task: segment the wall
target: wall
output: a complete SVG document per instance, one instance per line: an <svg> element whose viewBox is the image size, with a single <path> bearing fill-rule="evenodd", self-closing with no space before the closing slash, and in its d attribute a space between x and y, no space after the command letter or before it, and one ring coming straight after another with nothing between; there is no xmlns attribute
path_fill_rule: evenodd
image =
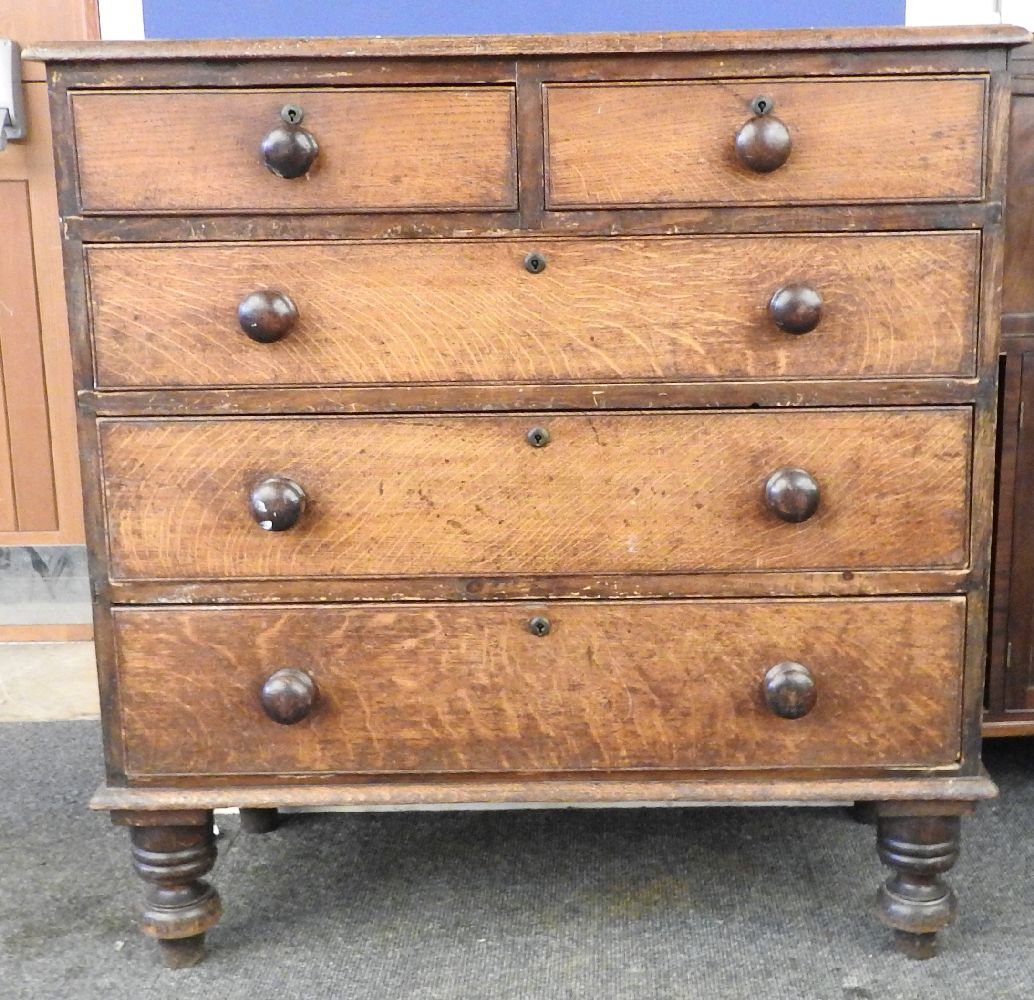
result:
<svg viewBox="0 0 1034 1000"><path fill-rule="evenodd" d="M763 3L724 3L713 0L537 0L531 3L500 3L496 0L469 0L463 3L443 3L439 0L350 0L334 3L318 0L223 0L219 3L201 5L175 0L142 0L146 37L158 38L279 36L283 35L454 34L660 30L696 30L738 28L774 28L890 25L904 23L905 0L767 0Z"/></svg>

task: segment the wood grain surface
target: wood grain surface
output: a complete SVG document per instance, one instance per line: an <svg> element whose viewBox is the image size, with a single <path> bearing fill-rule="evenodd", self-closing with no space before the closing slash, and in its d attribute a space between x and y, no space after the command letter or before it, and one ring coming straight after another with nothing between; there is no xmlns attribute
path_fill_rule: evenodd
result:
<svg viewBox="0 0 1034 1000"><path fill-rule="evenodd" d="M654 602L271 608L117 609L115 615L122 714L130 774L313 772L478 772L647 768L949 765L958 754L959 689L965 598L936 599ZM806 664L815 677L819 697L811 714L792 722L775 717L765 704L760 687L767 668L787 658ZM320 691L310 717L290 727L270 722L259 705L259 692L268 675L286 666L308 672ZM553 629L543 638L531 634L525 624L534 613L548 616Z"/></svg>
<svg viewBox="0 0 1034 1000"><path fill-rule="evenodd" d="M974 373L979 233L953 233L616 239L555 239L299 244L93 246L87 250L97 382L100 387L231 386L672 379L690 380L962 375ZM283 341L262 345L246 338L237 323L236 304L256 290L285 292L297 306L301 318ZM768 315L768 300L778 287L806 283L823 296L822 319L814 332L796 337L779 329ZM547 260L544 272L531 275L523 265L526 254L538 250Z"/></svg>
<svg viewBox="0 0 1034 1000"><path fill-rule="evenodd" d="M991 24L919 27L889 26L841 29L688 31L454 36L247 39L241 40L179 40L116 41L99 44L60 42L38 45L27 52L27 57L55 62L128 60L143 62L175 60L257 60L295 58L315 60L334 58L584 54L750 52L883 49L1021 45L1030 41L1030 32L1013 25Z"/></svg>
<svg viewBox="0 0 1034 1000"><path fill-rule="evenodd" d="M46 83L26 82L22 88L30 131L26 141L11 142L0 156L0 216L4 223L4 246L0 254L0 547L81 544L83 530L72 378L64 288L61 278L61 237L55 221L56 201L53 152L50 139ZM75 5L54 3L39 5L50 9L0 11L0 23L6 15L12 28L43 29L49 12L55 23ZM21 38L20 31L8 31L8 37ZM84 16L83 3L77 15Z"/></svg>
<svg viewBox="0 0 1034 1000"><path fill-rule="evenodd" d="M967 814L978 801L997 798L998 790L985 769L970 777L949 769L895 771L886 769L866 769L861 777L852 777L843 769L781 770L769 768L754 772L740 771L724 775L706 771L690 776L632 774L559 779L546 776L500 775L482 779L472 776L422 778L398 775L301 782L294 776L245 778L197 777L190 780L140 777L130 785L103 784L90 799L90 809L116 811L113 822L147 824L149 816L161 816L165 810L184 810L189 817L194 810L231 807L264 808L290 806L310 809L457 804L477 807L484 803L548 805L631 803L647 804L678 803L770 804L879 802L880 811L911 808L921 812L939 808L951 813Z"/></svg>
<svg viewBox="0 0 1034 1000"><path fill-rule="evenodd" d="M414 209L513 208L516 204L515 108L513 87L450 87L413 89L204 91L86 92L73 95L81 203L85 211L194 212ZM280 109L290 103L304 109L303 126L319 141L320 151L314 167L302 178L287 181L272 174L263 163L258 149L265 134L280 123Z"/></svg>
<svg viewBox="0 0 1034 1000"><path fill-rule="evenodd" d="M460 574L507 575L844 568L959 567L967 562L968 484L971 414L964 408L552 415L210 419L103 419L99 424L112 578L201 579ZM764 508L761 487L770 473L783 466L803 466L817 479L823 492L819 512L804 524L785 524ZM310 501L299 523L287 532L268 533L255 526L247 499L254 483L270 475L288 476L302 486ZM552 435L548 447L532 448L525 435L538 424Z"/></svg>
<svg viewBox="0 0 1034 1000"><path fill-rule="evenodd" d="M554 208L695 204L906 200L976 198L981 196L986 85L982 77L969 78L825 81L755 80L707 83L553 84L546 85L547 205ZM768 174L756 174L737 162L733 145L734 133L752 116L750 101L761 93L774 101L774 113L790 130L794 148L786 165Z"/></svg>
<svg viewBox="0 0 1034 1000"><path fill-rule="evenodd" d="M1002 309L1005 314L1023 314L1029 332L1034 332L1034 154L1034 72L1025 82L1030 92L1013 96L1011 108L1010 143L1013 152L1008 161L1008 210L1006 216L1006 233L1007 237Z"/></svg>

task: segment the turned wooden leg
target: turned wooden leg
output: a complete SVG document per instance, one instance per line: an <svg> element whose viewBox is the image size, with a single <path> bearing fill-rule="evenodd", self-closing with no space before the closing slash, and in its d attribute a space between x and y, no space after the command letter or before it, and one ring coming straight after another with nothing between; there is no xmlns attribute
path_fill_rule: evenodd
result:
<svg viewBox="0 0 1034 1000"><path fill-rule="evenodd" d="M240 808L241 829L245 832L251 834L264 834L276 830L280 824L280 816L277 808Z"/></svg>
<svg viewBox="0 0 1034 1000"><path fill-rule="evenodd" d="M950 924L955 916L957 898L942 876L955 864L959 851L960 816L956 815L880 815L877 826L878 853L883 863L892 869L892 874L877 894L877 913L883 923L894 929L896 945L900 951L911 958L924 959L934 957L937 949L936 933Z"/></svg>
<svg viewBox="0 0 1034 1000"><path fill-rule="evenodd" d="M184 968L196 964L203 957L205 933L218 922L221 912L220 899L215 889L202 879L217 859L211 812L149 816L141 813L123 814L114 820L131 826L131 849L134 869L147 884L144 908L140 923L142 933L157 939L163 964L171 968Z"/></svg>

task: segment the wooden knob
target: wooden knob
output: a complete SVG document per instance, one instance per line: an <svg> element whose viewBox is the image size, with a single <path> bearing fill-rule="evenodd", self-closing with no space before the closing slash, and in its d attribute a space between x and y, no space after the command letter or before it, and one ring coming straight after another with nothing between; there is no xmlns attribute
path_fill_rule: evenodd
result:
<svg viewBox="0 0 1034 1000"><path fill-rule="evenodd" d="M806 470L786 467L777 470L770 475L764 484L764 500L768 509L786 522L799 523L809 519L817 510L820 498L820 491L818 483Z"/></svg>
<svg viewBox="0 0 1034 1000"><path fill-rule="evenodd" d="M304 114L298 105L286 105L281 112L282 123L268 132L261 142L261 155L268 169L281 178L291 179L303 176L309 171L319 152L319 146L313 135L300 125Z"/></svg>
<svg viewBox="0 0 1034 1000"><path fill-rule="evenodd" d="M818 291L810 286L802 284L792 284L780 287L771 296L768 307L770 317L781 330L795 334L803 334L814 330L821 320L823 300Z"/></svg>
<svg viewBox="0 0 1034 1000"><path fill-rule="evenodd" d="M267 716L273 721L281 725L293 725L305 719L311 712L316 700L318 692L315 684L311 677L303 671L295 669L281 669L272 674L265 682L261 690L260 701Z"/></svg>
<svg viewBox="0 0 1034 1000"><path fill-rule="evenodd" d="M244 333L254 341L262 343L272 343L281 339L289 333L298 318L298 311L293 301L284 293L273 290L262 290L250 293L239 303L237 313L240 326Z"/></svg>
<svg viewBox="0 0 1034 1000"><path fill-rule="evenodd" d="M765 675L763 682L763 692L766 703L773 713L781 718L793 720L803 717L814 708L816 701L816 688L813 676L805 665L792 661L783 661L770 668Z"/></svg>
<svg viewBox="0 0 1034 1000"><path fill-rule="evenodd" d="M735 151L740 162L749 169L759 173L767 173L776 170L786 162L791 152L792 142L789 130L780 120L769 114L763 114L750 119L738 130L735 139Z"/></svg>
<svg viewBox="0 0 1034 1000"><path fill-rule="evenodd" d="M292 527L304 511L307 498L303 488L296 482L286 477L272 476L261 480L254 485L250 493L250 507L255 520L265 531L283 531Z"/></svg>

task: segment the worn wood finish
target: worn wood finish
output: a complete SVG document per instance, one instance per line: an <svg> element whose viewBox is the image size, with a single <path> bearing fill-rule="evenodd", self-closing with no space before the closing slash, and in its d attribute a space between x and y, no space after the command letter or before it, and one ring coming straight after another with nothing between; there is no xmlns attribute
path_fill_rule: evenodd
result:
<svg viewBox="0 0 1034 1000"><path fill-rule="evenodd" d="M400 212L365 214L328 212L317 215L213 215L167 216L125 214L82 216L74 203L67 209L66 228L86 243L171 241L179 242L279 240L284 239L315 241L358 239L524 238L528 232L589 236L643 236L816 233L979 229L1002 214L1001 204L973 203L866 204L801 206L789 215L783 206L753 206L748 209L731 206L580 210L549 212L542 211L540 170L539 195L522 197L520 212Z"/></svg>
<svg viewBox="0 0 1034 1000"><path fill-rule="evenodd" d="M559 598L616 599L743 596L750 597L829 595L860 596L965 593L972 589L972 570L965 568L949 570L845 570L823 571L778 570L711 573L685 573L562 575L469 576L329 578L331 577L191 580L136 580L105 583L105 591L114 602L127 605L207 602L225 604L258 602L271 603L358 601L487 600Z"/></svg>
<svg viewBox="0 0 1034 1000"><path fill-rule="evenodd" d="M1031 620L1034 607L1034 545L1030 540L1028 527L1034 508L1034 443L1030 430L1034 404L1034 355L1026 352L1016 355L1019 370L1014 378L1016 398L1011 395L1003 399L1003 412L1016 421L1014 427L1006 426L1002 446L1012 445L1000 465L1003 475L999 490L1006 495L1000 501L997 569L995 594L997 615L993 622L999 630L994 637L999 641L992 644L993 659L989 673L989 706L992 718L1004 721L1021 721L1034 732L1034 631Z"/></svg>
<svg viewBox="0 0 1034 1000"><path fill-rule="evenodd" d="M1005 47L1029 38L1023 31L935 31L487 42L325 42L231 46L117 48L50 69L98 618L109 785L95 801L144 827L221 803L249 807L512 802L876 801L884 822L907 819L911 856L926 849L919 825L961 813L994 790L980 769L978 728L989 570L1008 100ZM342 171L334 194L309 201L335 139L312 120L248 123L248 163L285 195L277 204L240 195L236 160L203 195L97 201L123 181L107 171L80 190L74 108L161 104L161 110L209 97L228 110L281 93L346 97L504 94L495 155L482 199L428 201L383 146L363 183L396 199L355 204ZM964 250L839 261L844 290L804 273L768 278L794 244L808 269L832 265L819 248L892 246ZM646 101L646 116L589 115L580 134L557 132L557 107L585 95ZM691 715L676 696L644 702L686 676L718 707ZM390 291L357 313L351 285L395 267ZM747 130L782 142L742 143L743 167L733 144L758 93L776 99ZM264 135L276 170L300 171L313 148L300 129L321 146L306 181L273 179L257 151ZM751 650L783 638L751 684L750 704L736 702ZM179 145L147 167L161 182L186 176ZM771 323L787 356L753 346L749 316ZM139 655L116 657L115 622L135 621ZM347 692L365 692L373 713L349 726ZM311 298L279 282L309 281L319 267L333 276ZM496 722L506 706L538 727L530 736ZM710 123L691 106L670 96L714 95ZM191 745L171 737L197 716L205 738ZM209 144L245 128L243 116L200 137ZM676 357L690 328L705 364ZM816 735L768 744L770 726ZM145 266L174 276L156 287L139 279ZM112 268L86 274L80 247ZM590 650L603 672L578 686ZM120 262L136 260L133 282L118 283ZM264 369L241 359L277 357L291 362ZM128 158L115 141L104 171ZM336 621L367 624L336 639ZM763 485L787 484L766 508ZM898 895L914 911L924 887ZM579 160L583 180L557 169ZM920 608L906 623L882 615ZM531 250L547 264L521 270Z"/></svg>
<svg viewBox="0 0 1034 1000"><path fill-rule="evenodd" d="M1015 464L1011 581L1009 614L1006 632L1008 668L1004 681L1003 706L1007 710L1020 710L1034 715L1034 628L1031 621L1034 604L1034 544L1030 540L1027 526L1034 511L1034 441L1031 437L1030 422L1034 415L1034 357L1025 353L1020 394L1020 439L1017 443Z"/></svg>
<svg viewBox="0 0 1034 1000"><path fill-rule="evenodd" d="M976 761L981 751L981 715L988 636L989 596L992 544L997 408L995 396L991 395L980 402L975 411L970 522L971 553L974 585L967 608L967 642L963 686L962 740L964 758ZM982 274L980 296L980 324L983 334L978 345L978 366L994 378L998 375L1000 310L1004 263L1004 227L1002 218L986 224L982 247ZM989 155L987 174L988 197L1004 202L1006 187L1006 150L1009 125L1009 78L1005 72L995 72L989 81L990 95L987 118Z"/></svg>
<svg viewBox="0 0 1034 1000"><path fill-rule="evenodd" d="M1012 572L1012 542L1016 501L1017 454L1019 441L1019 417L1023 369L1029 365L1024 354L1010 349L1011 345L1003 340L1000 370L998 438L996 460L996 483L994 517L994 543L990 603L988 655L985 684L985 730L988 715L1001 714L1005 709L1005 668L1010 657L1007 638Z"/></svg>
<svg viewBox="0 0 1034 1000"><path fill-rule="evenodd" d="M1007 252L1002 307L1005 316L1016 314L1034 317L1034 197L1031 193L1034 184L1034 93L1013 96L1011 104L1010 145L1012 153L1009 159L1008 171L1009 209L1006 222L1008 248ZM1034 69L1029 75L1034 84Z"/></svg>
<svg viewBox="0 0 1034 1000"><path fill-rule="evenodd" d="M411 805L478 805L494 803L513 803L545 806L575 804L593 806L630 802L661 804L725 803L729 804L774 803L822 803L865 801L953 804L956 808L997 797L997 789L986 773L964 777L943 773L930 776L915 771L907 777L838 777L832 771L800 777L791 772L777 770L754 774L684 780L670 778L556 779L539 776L531 778L465 779L416 781L410 778L342 783L229 784L224 780L206 787L201 782L182 787L163 785L126 787L104 785L92 796L90 807L99 810L130 810L135 822L146 823L148 814L172 809L287 806L309 808L349 807L365 809Z"/></svg>
<svg viewBox="0 0 1034 1000"><path fill-rule="evenodd" d="M880 919L894 930L898 949L909 958L930 959L937 953L937 934L954 920L957 904L955 895L942 876L952 868L959 855L960 820L958 815L881 816L877 820L877 846L881 861L892 869L892 875L880 889L877 898L877 912Z"/></svg>
<svg viewBox="0 0 1034 1000"><path fill-rule="evenodd" d="M193 966L203 957L205 933L218 922L221 912L221 901L215 889L203 879L215 862L217 854L213 832L212 817L209 812L203 824L179 823L173 818L173 825L151 826L130 823L131 849L134 870L148 886L140 922L142 933L158 940L162 963L171 969Z"/></svg>
<svg viewBox="0 0 1034 1000"><path fill-rule="evenodd" d="M986 103L985 80L969 79L822 81L771 80L673 84L550 85L546 86L546 197L550 208L695 204L921 200L980 197L983 187L983 119ZM774 102L775 112L790 129L794 146L784 167L760 175L737 161L732 137L751 115L751 99L762 93ZM856 142L859 128L865 131L865 143Z"/></svg>
<svg viewBox="0 0 1034 1000"><path fill-rule="evenodd" d="M673 383L669 382L553 384L438 384L342 387L259 387L216 390L195 389L98 391L82 388L78 394L80 409L98 416L211 416L299 414L469 412L689 409L723 409L807 406L949 405L992 396L995 380L983 371L979 379L935 378L782 381Z"/></svg>
<svg viewBox="0 0 1034 1000"><path fill-rule="evenodd" d="M97 382L103 387L475 382L689 380L966 375L974 373L976 289L980 237L970 233L845 236L491 241L92 247L88 252ZM274 343L255 343L241 335L236 308L270 289L287 296L300 315ZM778 289L804 281L822 293L822 315L809 335L787 333L769 313L769 301ZM534 250L547 262L542 273L529 274L523 260Z"/></svg>
<svg viewBox="0 0 1034 1000"><path fill-rule="evenodd" d="M775 760L786 766L947 765L958 753L958 670L963 634L963 598L871 601L683 602L616 604L574 603L253 609L120 610L115 617L129 774L336 772L458 772L763 766ZM792 722L777 717L765 702L762 686L767 669L788 657L809 665L819 694L812 712ZM311 676L319 692L310 715L288 727L267 720L258 694L269 674L289 663ZM528 628L529 614L549 620L549 634L537 635ZM190 664L190 669L154 670L155 663ZM179 737L180 724L193 732L189 744Z"/></svg>
<svg viewBox="0 0 1034 1000"><path fill-rule="evenodd" d="M972 46L985 50L992 46L1021 45L1030 41L1030 32L1012 25L982 25L909 28L883 27L807 30L603 33L534 35L317 38L277 39L122 42L100 45L51 44L34 48L28 56L51 63L106 61L146 62L227 60L304 59L388 57L532 56L586 54L684 53L689 54L818 50L843 58L845 50L929 49Z"/></svg>
<svg viewBox="0 0 1034 1000"><path fill-rule="evenodd" d="M967 558L970 411L959 409L906 410L434 417L101 421L100 430L112 579L209 579L324 576L738 571L769 569L960 567ZM807 468L823 487L820 511L803 525L787 524L764 507L762 489L768 475L787 464ZM305 489L308 509L292 530L270 534L255 526L247 498L255 482L272 474L288 477ZM543 424L552 436L547 448L530 448L525 434Z"/></svg>
<svg viewBox="0 0 1034 1000"><path fill-rule="evenodd" d="M999 453L992 628L989 656L984 732L989 735L1029 735L1034 733L1034 635L1030 623L1034 607L1034 541L1028 528L1034 503L1032 412L1034 404L1034 243L1034 46L1017 49L1010 61L1014 74L1011 119L1002 328L1004 337L1002 347L1005 384L1000 409Z"/></svg>
<svg viewBox="0 0 1034 1000"><path fill-rule="evenodd" d="M105 93L82 92L72 98L76 134L80 196L86 212L133 211L184 212L432 209L503 209L516 207L514 96L511 87L337 90L292 90ZM304 109L304 126L321 140L319 157L304 179L288 181L269 172L259 154L260 141L279 121L280 108L291 103Z"/></svg>

